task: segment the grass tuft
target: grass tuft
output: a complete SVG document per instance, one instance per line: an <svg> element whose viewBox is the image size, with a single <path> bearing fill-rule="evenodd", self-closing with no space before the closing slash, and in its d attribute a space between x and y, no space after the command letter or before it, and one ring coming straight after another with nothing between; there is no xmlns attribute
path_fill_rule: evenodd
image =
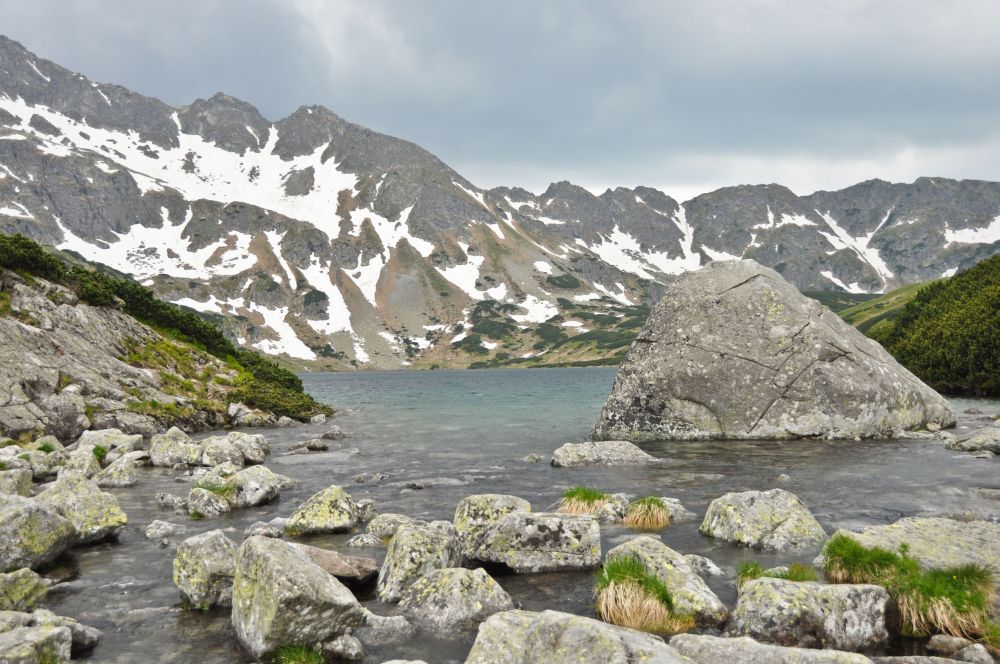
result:
<svg viewBox="0 0 1000 664"><path fill-rule="evenodd" d="M325 659L320 651L314 648L304 645L287 645L278 649L274 659L275 664L324 664Z"/></svg>
<svg viewBox="0 0 1000 664"><path fill-rule="evenodd" d="M98 445L93 448L93 453L95 457L100 464L103 464L106 457L109 451L107 447L100 445Z"/></svg>
<svg viewBox="0 0 1000 664"><path fill-rule="evenodd" d="M557 511L572 514L589 514L609 503L610 495L597 490L582 486L575 486L565 491L562 498L557 505Z"/></svg>
<svg viewBox="0 0 1000 664"><path fill-rule="evenodd" d="M692 616L675 612L673 600L669 590L655 574L651 574L641 560L635 556L619 556L606 561L596 577L595 597L597 615L607 623L657 634L668 635L690 630L696 625Z"/></svg>
<svg viewBox="0 0 1000 664"><path fill-rule="evenodd" d="M38 447L38 450L42 452L47 454L51 453L55 451L55 447L49 442L45 442Z"/></svg>
<svg viewBox="0 0 1000 664"><path fill-rule="evenodd" d="M226 499L232 498L235 494L237 490L237 485L233 482L225 482L221 483L209 482L199 482L194 486L205 490Z"/></svg>
<svg viewBox="0 0 1000 664"><path fill-rule="evenodd" d="M997 636L991 630L988 614L995 590L993 573L985 567L972 564L942 569L922 570L917 562L909 556L907 545L902 545L898 554L883 548L864 546L849 536L840 535L831 539L824 551L824 570L828 580L837 583L873 583L884 586L895 600L899 608L904 633L915 635L943 633L970 638Z"/></svg>
<svg viewBox="0 0 1000 664"><path fill-rule="evenodd" d="M818 575L814 569L801 563L792 563L784 570L773 571L765 570L757 561L749 561L741 563L737 579L737 587L742 588L748 581L764 577L799 582L818 581Z"/></svg>
<svg viewBox="0 0 1000 664"><path fill-rule="evenodd" d="M670 526L670 514L661 498L654 496L647 496L631 502L628 506L624 520L625 524L636 529L657 530Z"/></svg>
<svg viewBox="0 0 1000 664"><path fill-rule="evenodd" d="M10 469L10 467L5 462L1 461L0 462L0 471L6 471Z"/></svg>

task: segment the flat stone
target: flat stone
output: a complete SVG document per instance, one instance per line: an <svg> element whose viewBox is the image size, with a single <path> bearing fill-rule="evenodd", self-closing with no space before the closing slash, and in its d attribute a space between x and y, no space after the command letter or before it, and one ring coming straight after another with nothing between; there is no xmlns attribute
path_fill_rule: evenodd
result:
<svg viewBox="0 0 1000 664"><path fill-rule="evenodd" d="M555 450L552 457L551 464L556 467L607 466L636 465L648 465L660 463L663 461L648 454L632 443L621 440L604 440L606 441L575 443L567 443Z"/></svg>
<svg viewBox="0 0 1000 664"><path fill-rule="evenodd" d="M822 650L788 647L760 643L748 637L728 638L699 634L680 634L670 638L670 644L678 652L696 664L869 664L871 660L864 655L834 650Z"/></svg>
<svg viewBox="0 0 1000 664"><path fill-rule="evenodd" d="M827 539L825 531L809 511L795 495L781 489L774 489L767 491L752 491L725 494L711 502L699 530L703 534L757 549L779 551L818 545Z"/></svg>

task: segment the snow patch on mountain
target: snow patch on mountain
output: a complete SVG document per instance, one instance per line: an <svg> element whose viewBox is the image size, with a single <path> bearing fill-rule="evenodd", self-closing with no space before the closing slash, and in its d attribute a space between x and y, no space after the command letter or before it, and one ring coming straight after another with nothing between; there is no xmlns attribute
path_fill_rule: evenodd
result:
<svg viewBox="0 0 1000 664"><path fill-rule="evenodd" d="M945 237L945 247L951 243L970 244L991 244L996 242L1000 242L1000 214L987 226L976 228L953 230L946 225L944 233Z"/></svg>

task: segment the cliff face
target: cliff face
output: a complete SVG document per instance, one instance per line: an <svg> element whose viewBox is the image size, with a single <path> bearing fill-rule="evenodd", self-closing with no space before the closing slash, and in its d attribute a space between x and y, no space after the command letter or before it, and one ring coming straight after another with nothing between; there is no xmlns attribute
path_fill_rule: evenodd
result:
<svg viewBox="0 0 1000 664"><path fill-rule="evenodd" d="M189 346L168 339L118 309L81 304L73 292L57 284L0 269L0 436L23 440L51 434L62 440L73 440L85 429L119 428L128 433L152 434L177 423L190 430L225 425L227 395L237 374L223 362Z"/></svg>

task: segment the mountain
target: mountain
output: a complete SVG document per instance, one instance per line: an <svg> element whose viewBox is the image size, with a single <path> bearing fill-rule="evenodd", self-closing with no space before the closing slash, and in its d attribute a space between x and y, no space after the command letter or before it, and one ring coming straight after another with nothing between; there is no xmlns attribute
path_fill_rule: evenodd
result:
<svg viewBox="0 0 1000 664"><path fill-rule="evenodd" d="M539 195L517 188L480 189L421 147L350 123L321 106L304 107L274 123L249 104L221 93L178 109L115 85L99 84L32 54L16 42L0 36L0 233L19 233L133 275L161 297L211 316L237 343L318 367L466 366L471 361L519 360L543 363L576 336L590 334L587 350L558 357L589 360L618 325L594 327L592 320L630 320L630 308L655 300L674 276L718 258L746 257L776 269L800 289L874 293L956 272L1000 251L1000 183L924 178L907 185L870 180L841 191L799 196L781 185L737 186L708 193L681 204L652 187L619 188L596 195L568 182L555 183ZM491 334L469 333L477 325Z"/></svg>

